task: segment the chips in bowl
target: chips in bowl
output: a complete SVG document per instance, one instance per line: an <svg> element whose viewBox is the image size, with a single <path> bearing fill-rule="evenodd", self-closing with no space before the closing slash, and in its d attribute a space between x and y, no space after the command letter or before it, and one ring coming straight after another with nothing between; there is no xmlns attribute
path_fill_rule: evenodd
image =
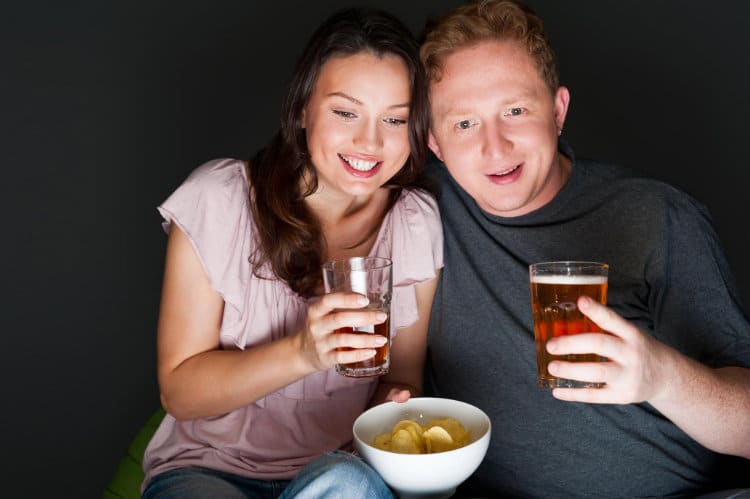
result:
<svg viewBox="0 0 750 499"><path fill-rule="evenodd" d="M479 408L461 401L441 398L414 397L403 403L388 402L372 407L359 416L353 426L355 447L364 460L378 472L400 499L425 499L448 498L455 493L456 487L470 476L478 467L486 453L491 435L491 423L488 416Z"/></svg>
<svg viewBox="0 0 750 499"><path fill-rule="evenodd" d="M398 453L411 454L420 454L442 452L458 449L469 443L471 435L457 419L451 417L435 418L424 425L412 420L401 420L395 424L390 432L380 434L373 440L372 445L379 449Z"/></svg>

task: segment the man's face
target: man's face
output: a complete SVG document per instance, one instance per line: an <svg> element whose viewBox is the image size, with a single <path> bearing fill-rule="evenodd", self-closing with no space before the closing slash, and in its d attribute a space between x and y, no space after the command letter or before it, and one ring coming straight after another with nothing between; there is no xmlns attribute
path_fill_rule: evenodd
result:
<svg viewBox="0 0 750 499"><path fill-rule="evenodd" d="M542 78L533 60L517 41L489 41L459 49L447 57L442 68L442 80L430 84L432 123L429 139L430 149L442 160L457 183L470 194L484 211L501 217L516 217L532 212L552 200L567 180L570 171L568 161L557 153L557 136L563 125L570 95L565 87L560 87L554 96Z"/></svg>

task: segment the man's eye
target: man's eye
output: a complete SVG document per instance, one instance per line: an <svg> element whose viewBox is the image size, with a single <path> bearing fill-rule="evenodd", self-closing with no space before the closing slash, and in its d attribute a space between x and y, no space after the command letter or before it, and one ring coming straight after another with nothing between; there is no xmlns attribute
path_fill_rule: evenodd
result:
<svg viewBox="0 0 750 499"><path fill-rule="evenodd" d="M470 129L473 124L473 120L462 120L455 125L457 129L463 130Z"/></svg>
<svg viewBox="0 0 750 499"><path fill-rule="evenodd" d="M510 108L506 113L507 116L518 116L523 114L524 112L524 108L518 107L513 107L515 108Z"/></svg>
<svg viewBox="0 0 750 499"><path fill-rule="evenodd" d="M347 120L350 120L356 118L356 114L352 112L340 110L333 110L333 113Z"/></svg>

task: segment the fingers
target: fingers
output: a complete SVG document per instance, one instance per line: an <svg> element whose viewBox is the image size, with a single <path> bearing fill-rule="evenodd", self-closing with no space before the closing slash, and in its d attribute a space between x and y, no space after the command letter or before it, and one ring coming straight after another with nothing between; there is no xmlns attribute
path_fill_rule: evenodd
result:
<svg viewBox="0 0 750 499"><path fill-rule="evenodd" d="M358 310L356 311L338 311L330 314L330 321L336 326L332 329L337 329L343 327L359 327L380 324L384 322L387 318L387 314L381 311L375 310Z"/></svg>
<svg viewBox="0 0 750 499"><path fill-rule="evenodd" d="M622 339L612 335L603 333L581 333L579 334L569 335L552 338L547 342L546 348L549 353L556 355L579 354L597 354L604 357L611 358L617 357L622 350Z"/></svg>
<svg viewBox="0 0 750 499"><path fill-rule="evenodd" d="M569 379L597 383L605 383L609 380L613 380L616 375L617 366L610 362L575 362L553 361L549 363L547 370L553 375L559 378Z"/></svg>
<svg viewBox="0 0 750 499"><path fill-rule="evenodd" d="M577 304L582 313L588 317L603 330L620 337L625 338L631 337L636 329L633 325L624 319L608 307L597 302L586 296L581 296L578 301Z"/></svg>
<svg viewBox="0 0 750 499"><path fill-rule="evenodd" d="M336 312L331 312L326 315L315 320L311 321L310 328L312 334L318 337L322 337L332 332L345 327L357 327L370 326L383 323L387 318L387 314L381 311L373 310L340 310Z"/></svg>
<svg viewBox="0 0 750 499"><path fill-rule="evenodd" d="M386 400L393 401L399 403L403 403L409 400L411 396L411 392L409 390L405 390L396 388L391 388L386 396Z"/></svg>
<svg viewBox="0 0 750 499"><path fill-rule="evenodd" d="M552 395L557 399L565 401L592 403L619 403L606 386L602 388L556 388L552 390Z"/></svg>
<svg viewBox="0 0 750 499"><path fill-rule="evenodd" d="M364 361L370 359L376 355L376 350L372 349L351 349L353 350L339 351L334 351L330 353L331 361L331 365L340 364L349 364Z"/></svg>
<svg viewBox="0 0 750 499"><path fill-rule="evenodd" d="M317 369L323 369L331 367L338 362L343 364L363 361L372 358L376 353L375 349L383 346L389 340L380 335L353 332L351 328L359 328L381 324L387 320L387 314L379 310L363 309L369 302L365 296L354 293L337 292L326 294L308 307L306 328L302 333L301 347L312 366Z"/></svg>
<svg viewBox="0 0 750 499"><path fill-rule="evenodd" d="M378 348L384 345L388 342L387 338L378 334L336 333L336 334L332 334L328 340L328 345L330 349L347 348L359 349L372 348Z"/></svg>
<svg viewBox="0 0 750 499"><path fill-rule="evenodd" d="M321 316L327 314L336 309L357 309L366 306L369 302L368 298L363 295L351 292L336 292L323 295L317 302L308 308ZM310 310L307 314L310 315Z"/></svg>
<svg viewBox="0 0 750 499"><path fill-rule="evenodd" d="M549 340L546 347L549 352L556 355L594 353L609 358L617 358L622 355L624 343L630 342L639 337L640 333L635 326L621 317L611 309L585 296L581 296L577 303L580 310L599 327L608 334L600 333L586 333L556 337Z"/></svg>
<svg viewBox="0 0 750 499"><path fill-rule="evenodd" d="M326 294L308 308L308 319L311 325L310 329L313 334L320 336L343 327L358 327L383 323L387 319L387 315L382 311L374 310L361 310L370 302L365 296L354 293L345 293L341 292Z"/></svg>

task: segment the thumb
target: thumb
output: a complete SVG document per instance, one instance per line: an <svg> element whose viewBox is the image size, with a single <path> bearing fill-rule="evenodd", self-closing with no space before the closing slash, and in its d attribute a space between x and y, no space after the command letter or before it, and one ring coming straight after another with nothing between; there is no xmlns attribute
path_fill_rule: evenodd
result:
<svg viewBox="0 0 750 499"><path fill-rule="evenodd" d="M599 303L587 296L581 296L578 300L577 304L580 311L604 331L623 338L632 337L635 327L616 313L610 308Z"/></svg>

